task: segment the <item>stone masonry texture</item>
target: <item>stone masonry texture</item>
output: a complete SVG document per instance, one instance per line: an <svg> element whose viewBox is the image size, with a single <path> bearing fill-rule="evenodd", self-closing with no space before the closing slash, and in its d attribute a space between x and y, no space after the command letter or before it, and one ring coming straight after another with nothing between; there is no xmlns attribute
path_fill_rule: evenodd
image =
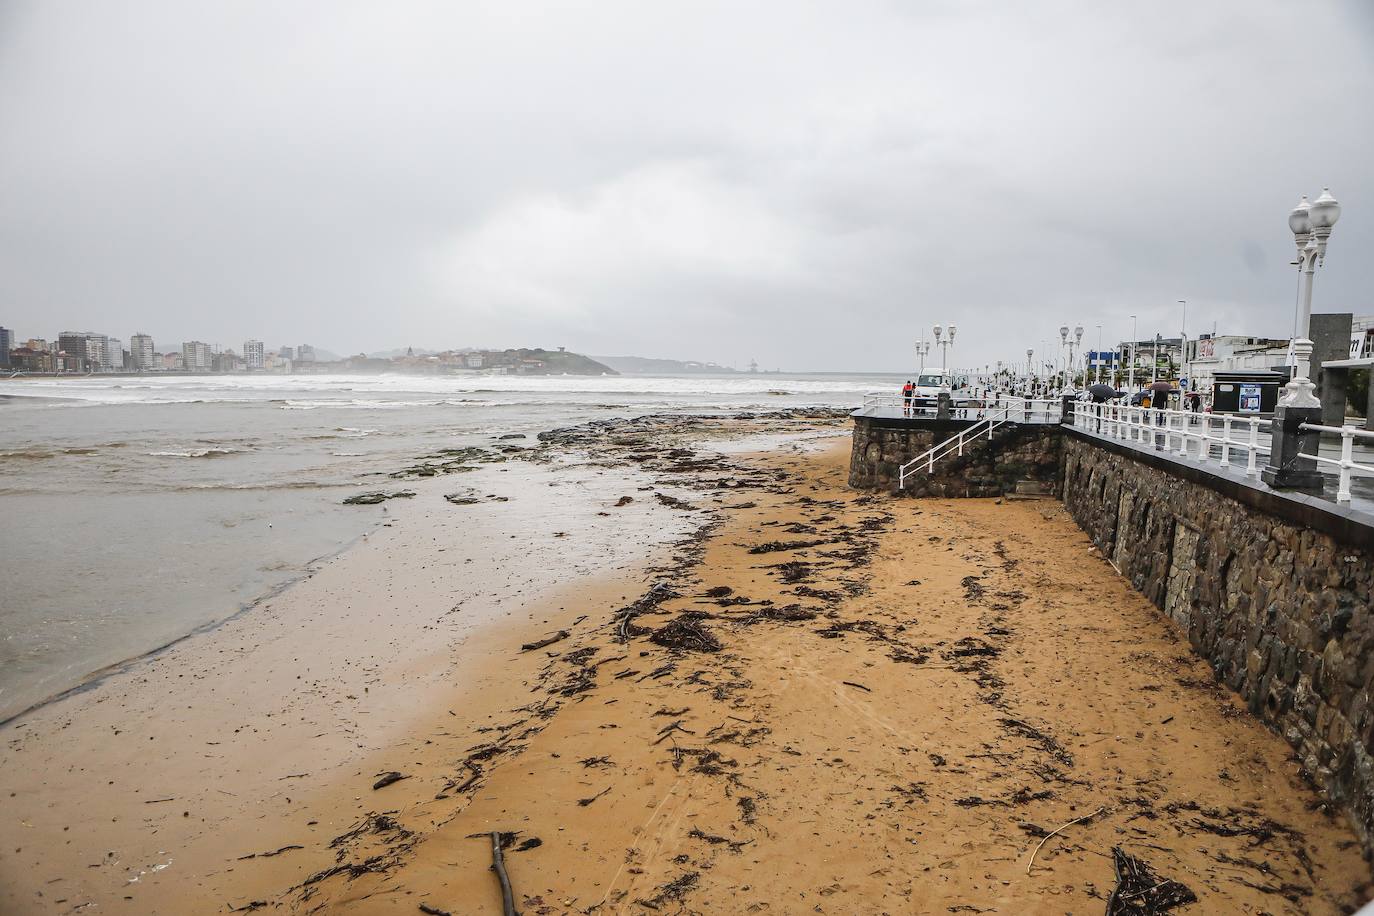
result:
<svg viewBox="0 0 1374 916"><path fill-rule="evenodd" d="M1245 505L1201 483L1183 479L1073 436L1063 437L1063 501L1070 514L1133 586L1184 629L1194 650L1211 664L1218 680L1240 694L1253 713L1286 738L1309 776L1331 800L1346 809L1369 854L1374 850L1374 622L1374 537L1343 541Z"/></svg>
<svg viewBox="0 0 1374 916"><path fill-rule="evenodd" d="M914 496L966 497L999 496L1012 491L1019 481L1033 481L1046 485L1047 490L1058 493L1061 431L1055 426L1009 425L997 428L991 441L985 436L969 441L962 455L950 454L936 462L932 475L922 473L908 479L907 494ZM855 416L849 483L855 489L879 489L896 491L901 466L971 424L957 422L891 425Z"/></svg>

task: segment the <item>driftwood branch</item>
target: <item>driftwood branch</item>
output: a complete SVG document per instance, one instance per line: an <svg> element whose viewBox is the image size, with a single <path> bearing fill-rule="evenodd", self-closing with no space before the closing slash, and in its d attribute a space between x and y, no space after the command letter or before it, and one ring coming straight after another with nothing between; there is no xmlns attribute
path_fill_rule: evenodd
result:
<svg viewBox="0 0 1374 916"><path fill-rule="evenodd" d="M1097 810L1068 822L1055 829L1042 838L1040 842L1033 851L1027 865L1026 874L1030 875L1037 854L1047 841L1068 827L1083 821L1089 820L1105 811L1105 807L1099 807Z"/></svg>
<svg viewBox="0 0 1374 916"><path fill-rule="evenodd" d="M505 868L501 846L501 833L492 831L491 835L493 863L491 867L496 873L500 883L502 894L503 916L516 916L511 885L508 875Z"/></svg>
<svg viewBox="0 0 1374 916"><path fill-rule="evenodd" d="M559 641L568 638L570 634L568 630L560 630L554 635L544 639L524 644L520 647L522 651L530 651L540 649Z"/></svg>

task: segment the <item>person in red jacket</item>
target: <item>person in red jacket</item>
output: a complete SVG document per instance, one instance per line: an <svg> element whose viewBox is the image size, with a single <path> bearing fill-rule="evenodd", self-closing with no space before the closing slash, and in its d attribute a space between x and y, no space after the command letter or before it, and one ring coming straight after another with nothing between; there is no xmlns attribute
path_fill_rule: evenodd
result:
<svg viewBox="0 0 1374 916"><path fill-rule="evenodd" d="M903 387L904 414L910 415L912 402L913 389L914 387L912 381L908 380Z"/></svg>

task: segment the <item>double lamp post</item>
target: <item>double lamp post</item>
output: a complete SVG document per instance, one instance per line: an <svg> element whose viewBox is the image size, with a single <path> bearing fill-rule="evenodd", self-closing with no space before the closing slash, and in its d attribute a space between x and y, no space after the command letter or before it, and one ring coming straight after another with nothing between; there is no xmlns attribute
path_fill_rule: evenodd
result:
<svg viewBox="0 0 1374 916"><path fill-rule="evenodd" d="M1326 187L1314 202L1303 196L1287 218L1296 243L1299 284L1293 343L1294 367L1292 379L1285 385L1271 424L1272 437L1269 463L1262 473L1262 479L1273 487L1316 489L1322 486L1322 477L1310 456L1316 453L1320 434L1302 428L1304 424L1320 425L1322 409L1310 376L1310 360L1314 345L1309 335L1313 281L1316 268L1323 263L1330 234L1340 215L1341 207Z"/></svg>

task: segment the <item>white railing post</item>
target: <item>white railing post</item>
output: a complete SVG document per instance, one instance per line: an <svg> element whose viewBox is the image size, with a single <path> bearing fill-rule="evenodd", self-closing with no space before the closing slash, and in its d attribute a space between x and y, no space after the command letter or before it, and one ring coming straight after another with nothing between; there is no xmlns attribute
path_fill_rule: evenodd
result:
<svg viewBox="0 0 1374 916"><path fill-rule="evenodd" d="M1229 453L1231 442L1232 416L1228 414L1223 417L1223 423L1221 449L1219 461L1219 465L1224 467L1229 466Z"/></svg>
<svg viewBox="0 0 1374 916"><path fill-rule="evenodd" d="M1343 427L1342 434L1342 449L1340 463L1340 472L1338 490L1336 498L1338 503L1349 503L1351 499L1351 473L1353 465L1353 447L1354 433L1352 428Z"/></svg>
<svg viewBox="0 0 1374 916"><path fill-rule="evenodd" d="M1188 445L1191 434L1191 419L1186 412L1180 412L1179 416L1180 436L1180 446L1178 455L1183 458L1187 458L1189 453Z"/></svg>
<svg viewBox="0 0 1374 916"><path fill-rule="evenodd" d="M1246 476L1252 477L1258 476L1257 463L1258 435L1258 423L1252 418L1247 418L1249 425L1249 437L1247 461Z"/></svg>

